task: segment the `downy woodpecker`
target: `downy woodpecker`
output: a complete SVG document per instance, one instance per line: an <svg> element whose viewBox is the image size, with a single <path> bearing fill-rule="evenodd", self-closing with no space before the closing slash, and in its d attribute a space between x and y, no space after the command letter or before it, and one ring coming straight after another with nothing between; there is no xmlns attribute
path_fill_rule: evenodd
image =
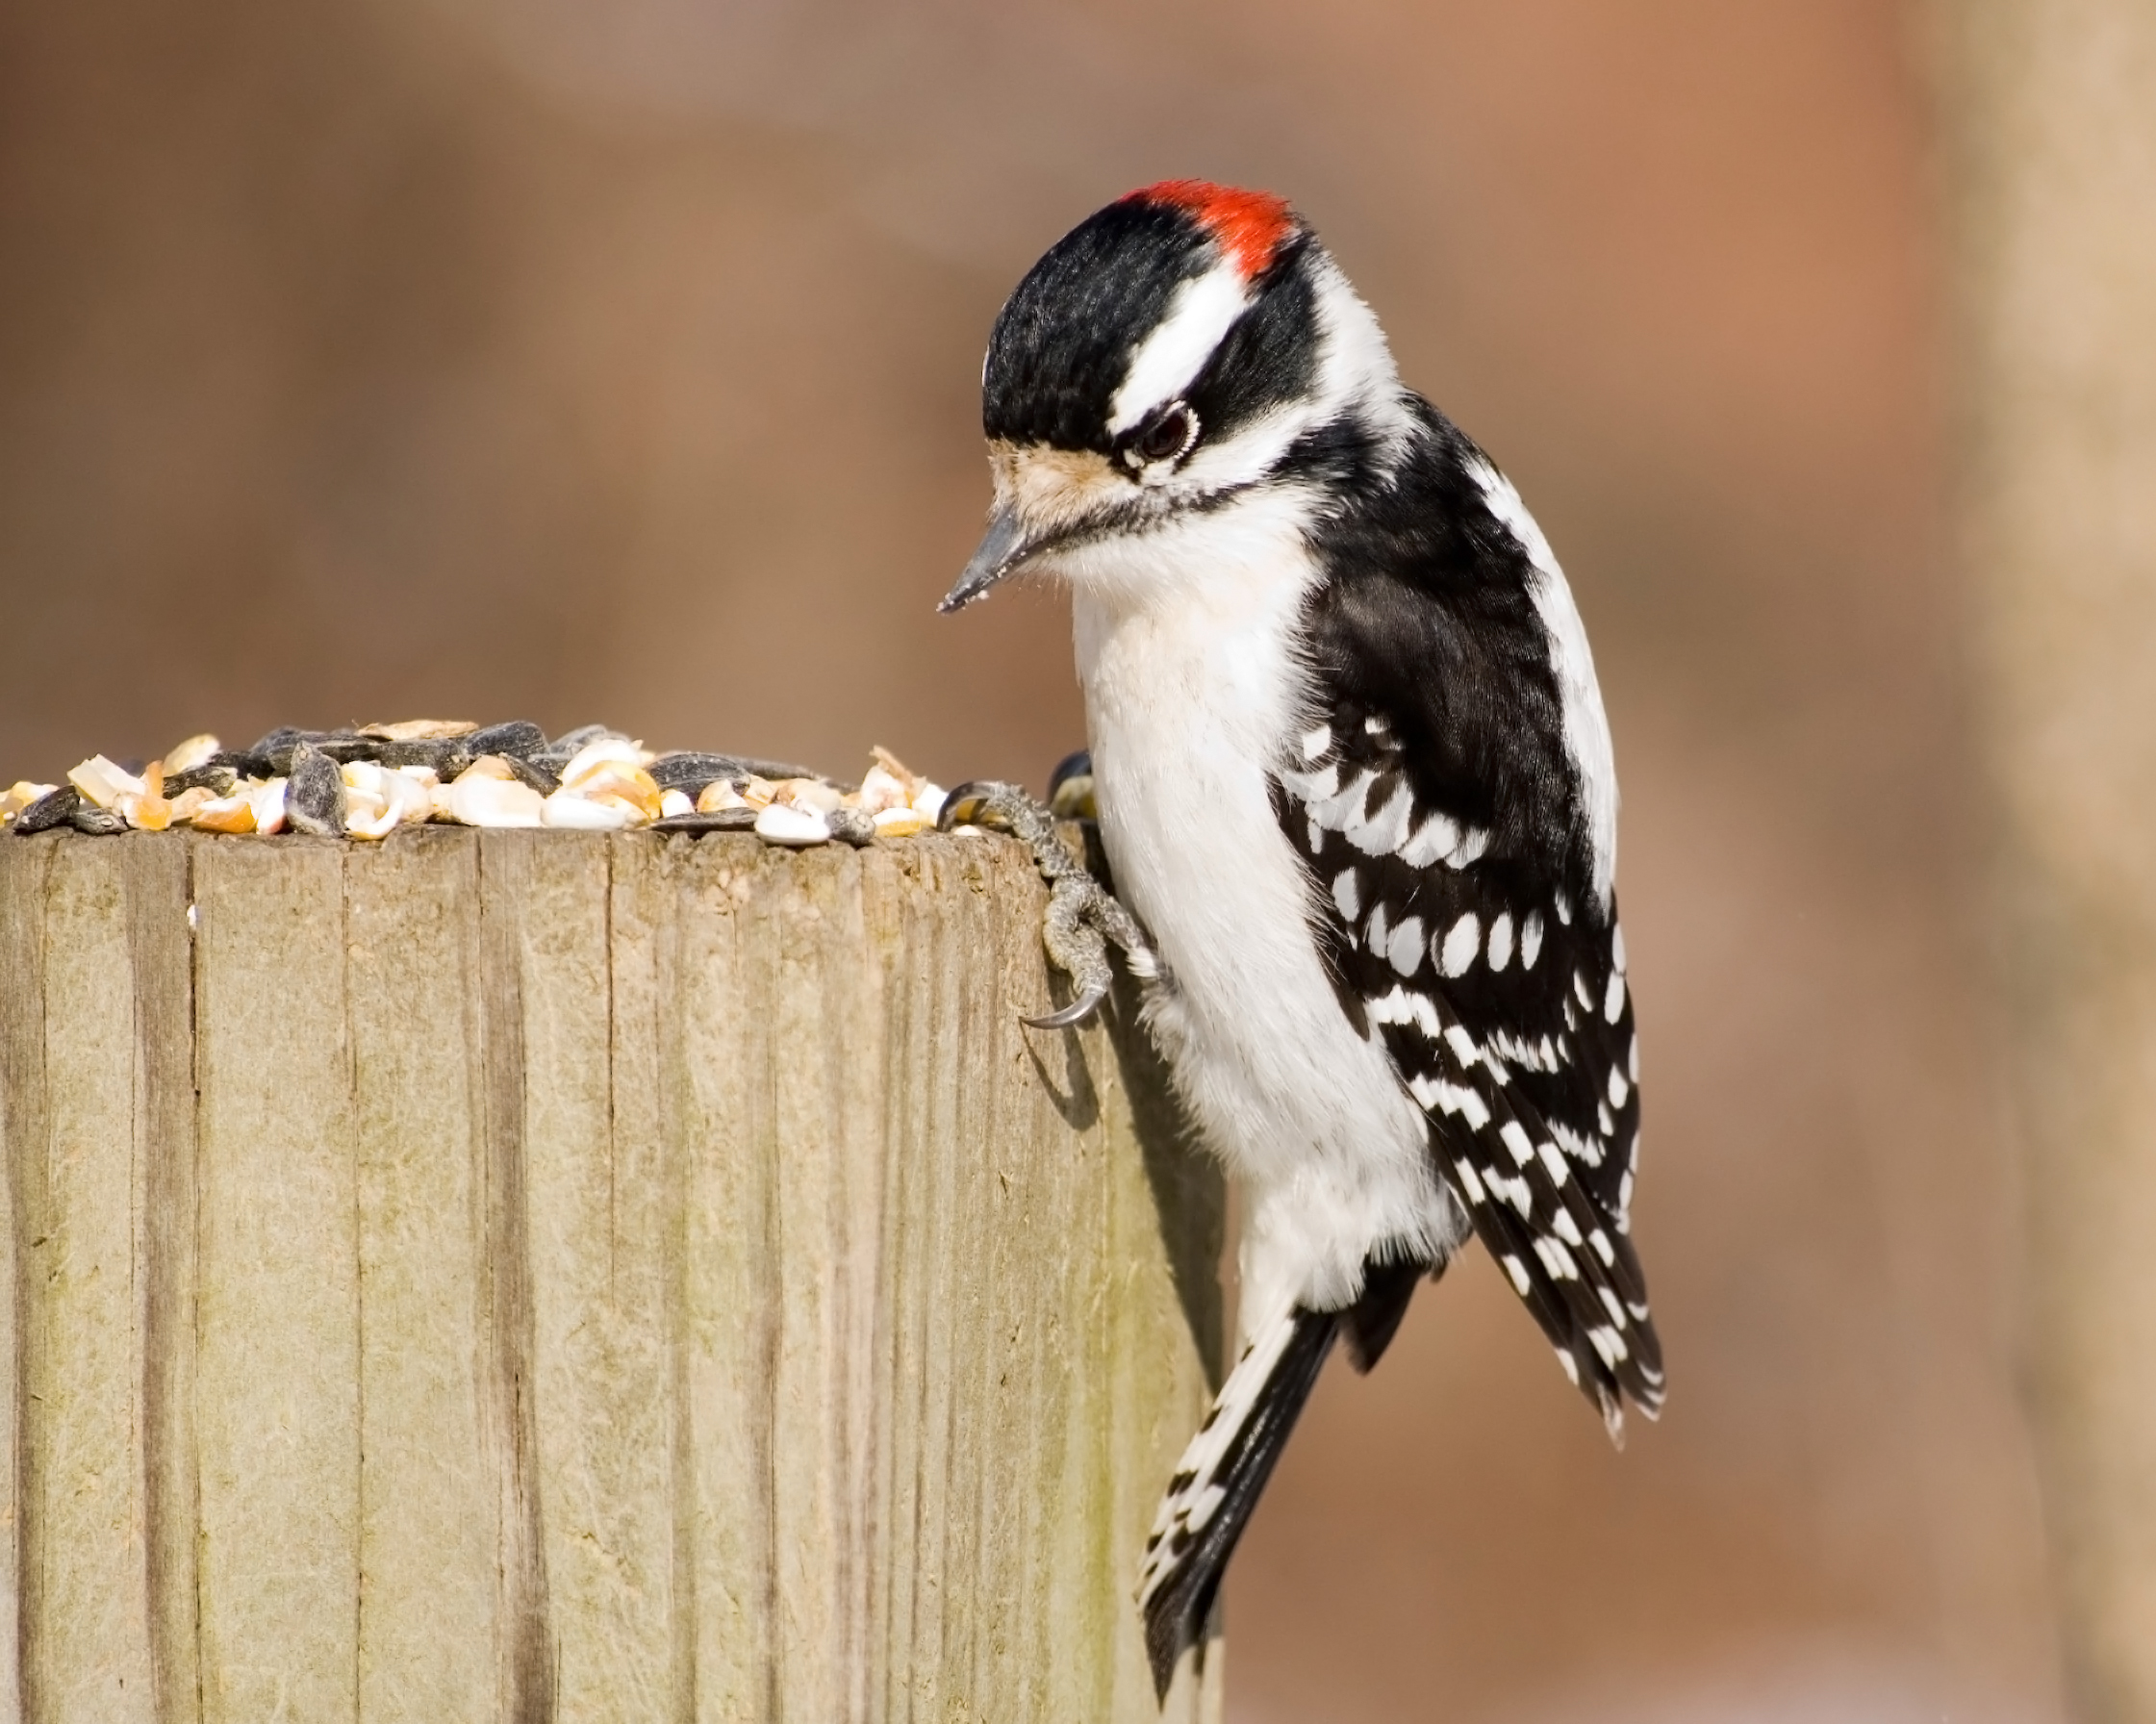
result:
<svg viewBox="0 0 2156 1724"><path fill-rule="evenodd" d="M1054 887L1046 944L1080 992L1050 1024L1078 1022L1106 992L1104 935L1129 952L1149 1026L1200 1136L1243 1184L1241 1355L1161 1503L1139 1585L1156 1683L1201 1628L1233 1546L1335 1338L1366 1371L1394 1335L1419 1278L1437 1275L1471 1231L1480 1237L1615 1437L1626 1399L1654 1415L1665 1383L1629 1220L1638 1139L1638 1053L1613 891L1617 806L1611 742L1582 621L1545 537L1490 459L1400 378L1377 320L1308 228L1277 197L1172 181L1111 203L1054 244L1020 284L995 322L982 382L996 499L985 542L943 605L954 610L1021 570L1056 575L1071 588L1099 827L1120 904L1055 850L1045 812L1003 787L973 786L952 804L983 807L1029 836Z"/></svg>

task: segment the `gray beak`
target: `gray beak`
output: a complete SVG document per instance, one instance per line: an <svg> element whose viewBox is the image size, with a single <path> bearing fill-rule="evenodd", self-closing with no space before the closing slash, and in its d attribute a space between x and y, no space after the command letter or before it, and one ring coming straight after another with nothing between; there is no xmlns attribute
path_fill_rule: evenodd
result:
<svg viewBox="0 0 2156 1724"><path fill-rule="evenodd" d="M954 586L939 604L939 612L948 614L965 607L1021 566L1037 546L1028 543L1014 511L1005 505L997 507L981 542Z"/></svg>

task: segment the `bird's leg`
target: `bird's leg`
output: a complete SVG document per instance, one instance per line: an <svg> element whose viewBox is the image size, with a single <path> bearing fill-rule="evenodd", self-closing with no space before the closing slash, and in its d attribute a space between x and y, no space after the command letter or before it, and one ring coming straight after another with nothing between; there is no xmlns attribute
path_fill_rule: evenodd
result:
<svg viewBox="0 0 2156 1724"><path fill-rule="evenodd" d="M1110 942L1124 951L1134 974L1151 976L1158 969L1149 944L1134 918L1091 874L1064 842L1053 811L1017 785L976 780L949 793L937 823L945 830L957 824L990 824L1007 831L1027 845L1051 894L1043 926L1043 945L1051 961L1071 977L1077 995L1069 1005L1045 1017L1023 1020L1030 1027L1064 1029L1089 1021L1111 990L1112 975L1107 951Z"/></svg>

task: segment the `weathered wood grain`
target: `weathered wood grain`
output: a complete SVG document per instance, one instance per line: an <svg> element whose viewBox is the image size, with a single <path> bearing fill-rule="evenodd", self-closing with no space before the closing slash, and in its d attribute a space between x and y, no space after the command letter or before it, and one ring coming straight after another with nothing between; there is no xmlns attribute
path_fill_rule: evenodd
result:
<svg viewBox="0 0 2156 1724"><path fill-rule="evenodd" d="M1154 1720L1130 1585L1151 1508L1220 1369L1218 1181L1182 1149L1147 1052L1126 1033L1027 1033L1016 1018L1046 1003L1038 880L1015 845L965 838L791 854L754 841L426 829L373 847L172 834L0 842L0 1434L15 1456L0 1528L0 1715L44 1718L469 1720ZM1170 1720L1218 1717L1218 1656L1170 1695Z"/></svg>
<svg viewBox="0 0 2156 1724"><path fill-rule="evenodd" d="M477 848L420 834L419 842L348 852L345 864L346 992L354 1100L360 1303L360 1599L357 1682L360 1717L419 1723L429 1718L490 1719L505 1715L503 1661L495 1638L503 1609L503 1475L492 1413L492 1320L479 1004L470 989L479 973Z"/></svg>
<svg viewBox="0 0 2156 1724"><path fill-rule="evenodd" d="M195 846L197 1128L196 1435L199 1470L200 1669L205 1724L349 1716L356 1709L360 1595L361 1418L358 1165L346 991L343 848L334 841L298 840L276 846Z"/></svg>
<svg viewBox="0 0 2156 1724"><path fill-rule="evenodd" d="M68 846L52 857L42 906L42 1142L25 1142L21 1179L28 1299L17 1311L22 1387L24 1590L40 1611L70 1624L65 1637L32 1636L23 1647L25 1694L40 1715L68 1719L148 1718L151 1707L149 1612L143 1575L141 1467L135 1463L140 1408L140 1329L135 1300L134 1218L140 1207L132 964L121 851Z"/></svg>

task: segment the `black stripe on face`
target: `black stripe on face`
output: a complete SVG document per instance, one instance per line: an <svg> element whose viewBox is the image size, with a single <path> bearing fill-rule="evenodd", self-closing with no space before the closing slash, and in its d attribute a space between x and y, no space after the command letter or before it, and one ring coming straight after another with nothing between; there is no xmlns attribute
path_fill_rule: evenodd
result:
<svg viewBox="0 0 2156 1724"><path fill-rule="evenodd" d="M1032 267L1002 308L992 334L983 386L983 428L989 439L1108 453L1110 405L1138 343L1163 318L1179 286L1213 266L1218 257L1211 241L1189 216L1172 207L1125 201L1104 207L1063 238Z"/></svg>
<svg viewBox="0 0 2156 1724"><path fill-rule="evenodd" d="M1253 301L1221 342L1183 397L1198 417L1203 442L1230 436L1268 411L1307 396L1315 388L1319 342L1314 291L1306 266L1310 241L1305 235L1283 247L1252 288Z"/></svg>
<svg viewBox="0 0 2156 1724"><path fill-rule="evenodd" d="M1173 207L1125 202L1104 208L1059 241L1030 270L998 316L984 373L983 426L989 439L1120 456L1125 444L1148 430L1144 420L1115 438L1107 429L1113 402L1138 349L1167 317L1182 285L1222 265L1218 248L1191 217ZM1300 235L1284 245L1250 288L1251 303L1227 333L1183 395L1197 418L1199 445L1229 436L1265 412L1307 394L1315 381L1319 343L1315 296L1307 268L1312 240Z"/></svg>

